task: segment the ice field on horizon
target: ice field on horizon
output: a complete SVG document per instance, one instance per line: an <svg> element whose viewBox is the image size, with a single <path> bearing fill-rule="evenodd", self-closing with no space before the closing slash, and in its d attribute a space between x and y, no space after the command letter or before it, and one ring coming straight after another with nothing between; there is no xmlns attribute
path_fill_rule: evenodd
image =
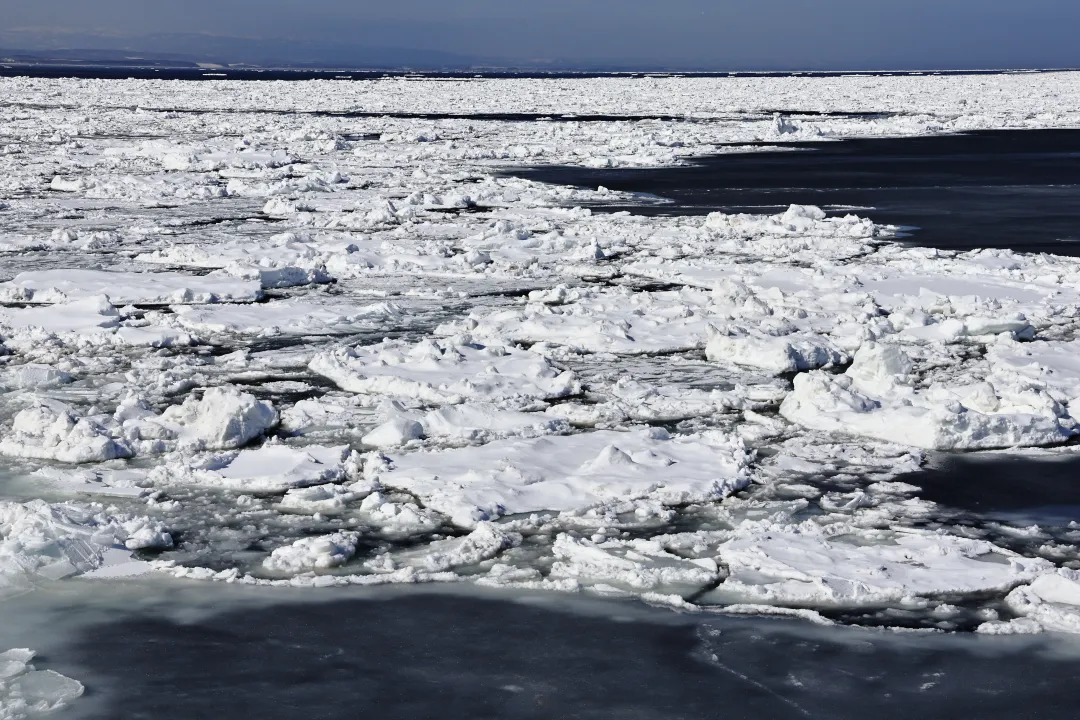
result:
<svg viewBox="0 0 1080 720"><path fill-rule="evenodd" d="M773 215L652 216L591 212L588 205L664 201L605 190L545 185L507 175L511 167L547 162L595 168L671 165L748 146L988 129L1080 127L1080 75L1061 74L812 78L702 78L208 82L0 79L0 407L0 598L47 584L174 578L291 587L436 582L632 597L693 612L795 613L818 622L990 633L1080 632L1080 530L957 519L899 479L942 451L1071 454L1080 431L1080 259L1001 250L945 251L894 243L897 230L855 215L800 204ZM78 697L78 682L33 672L27 650L0 654L0 701L33 678L48 704ZM551 113L552 119L502 121L484 113Z"/></svg>

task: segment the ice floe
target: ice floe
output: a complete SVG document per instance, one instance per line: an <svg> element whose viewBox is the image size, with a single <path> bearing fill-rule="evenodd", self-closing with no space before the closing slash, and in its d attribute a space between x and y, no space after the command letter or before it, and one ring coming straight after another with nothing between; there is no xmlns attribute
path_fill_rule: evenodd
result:
<svg viewBox="0 0 1080 720"><path fill-rule="evenodd" d="M172 536L161 523L144 516L131 516L111 513L103 505L49 504L40 499L23 503L0 501L0 598L30 590L35 584L90 572L112 565L128 562L131 550L147 548L161 549L173 546Z"/></svg>
<svg viewBox="0 0 1080 720"><path fill-rule="evenodd" d="M263 563L265 569L279 573L294 573L310 570L331 568L343 564L349 560L356 551L356 545L359 535L353 532L338 532L330 535L300 539L291 545L275 549Z"/></svg>
<svg viewBox="0 0 1080 720"><path fill-rule="evenodd" d="M784 399L779 411L786 419L817 430L843 432L936 450L1001 448L1022 445L1049 445L1063 442L1077 433L1076 422L1062 407L1043 392L1025 388L999 390L989 383L955 387L935 384L921 390L912 384L911 363L898 346L868 343L857 353L853 365L842 375L836 376L820 371L795 376L793 392Z"/></svg>
<svg viewBox="0 0 1080 720"><path fill-rule="evenodd" d="M0 717L4 720L19 720L30 717L38 717L67 707L84 693L85 688L80 682L50 670L37 670L31 662L37 653L23 647L0 652Z"/></svg>
<svg viewBox="0 0 1080 720"><path fill-rule="evenodd" d="M182 578L301 587L471 581L484 585L634 596L676 608L796 616L823 623L874 612L875 621L955 630L962 605L984 634L1078 630L1075 529L956 518L923 498L909 477L932 453L1063 445L1077 434L1080 260L1004 250L944 251L897 242L903 229L874 223L874 210L793 206L695 217L663 212L664 198L592 187L548 185L512 176L512 167L536 162L613 169L673 165L701 156L855 138L1080 125L1076 73L918 77L379 79L364 83L180 83L134 80L1 78L5 138L0 151L0 248L0 456L11 499L0 500L0 595L78 574L102 582L156 571ZM0 704L33 675L21 654L0 684ZM551 114L510 123L465 112ZM49 703L74 697L74 685L40 696ZM607 211L645 203L655 214Z"/></svg>
<svg viewBox="0 0 1080 720"><path fill-rule="evenodd" d="M883 605L939 595L1006 591L1049 570L1048 561L1022 557L987 542L922 532L857 532L828 536L802 528L803 532L779 530L735 539L719 545L719 557L728 570L727 579L700 599L704 601L765 603L809 607L834 606Z"/></svg>
<svg viewBox="0 0 1080 720"><path fill-rule="evenodd" d="M260 447L227 454L213 454L181 465L176 469L165 467L155 470L149 479L157 484L188 483L250 493L284 492L289 489L333 483L344 479L350 471L355 472L355 462L346 446L334 447L313 446L295 447L272 443L267 443Z"/></svg>
<svg viewBox="0 0 1080 720"><path fill-rule="evenodd" d="M248 305L184 305L173 308L175 320L183 328L200 334L227 333L267 336L286 334L310 335L329 334L345 334L376 329L401 317L401 310L390 303L376 303L364 305L326 304L306 302L299 300L287 300Z"/></svg>
<svg viewBox="0 0 1080 720"><path fill-rule="evenodd" d="M450 340L425 340L415 344L388 341L375 345L343 349L318 355L309 363L312 370L331 379L342 389L357 393L414 399L433 404L457 404L466 400L527 402L569 396L579 392L580 387L572 372L558 370L543 356L528 351L497 345L457 344Z"/></svg>
<svg viewBox="0 0 1080 720"><path fill-rule="evenodd" d="M0 283L0 301L11 303L27 303L50 304L97 296L106 296L113 305L227 302L251 302L262 297L261 283L228 276L192 276L169 272L155 273L128 273L75 268L77 269L33 271L21 273L6 283Z"/></svg>
<svg viewBox="0 0 1080 720"><path fill-rule="evenodd" d="M377 471L381 484L405 490L423 499L426 505L451 517L459 525L470 527L482 520L546 510L567 511L625 499L651 497L670 505L721 499L749 482L748 467L751 457L740 441L716 432L676 438L659 428L629 432L599 431L569 436L496 441L478 448L390 456L387 469Z"/></svg>

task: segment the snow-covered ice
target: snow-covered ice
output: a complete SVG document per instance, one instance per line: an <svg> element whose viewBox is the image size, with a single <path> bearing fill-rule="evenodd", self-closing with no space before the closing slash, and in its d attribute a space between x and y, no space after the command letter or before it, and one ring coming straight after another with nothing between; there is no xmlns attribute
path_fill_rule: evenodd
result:
<svg viewBox="0 0 1080 720"><path fill-rule="evenodd" d="M482 520L546 510L560 511L585 510L592 506L629 499L652 498L666 505L719 500L748 483L748 468L751 457L740 441L714 431L700 436L673 437L660 427L630 432L600 431L560 437L494 441L482 447L389 456L387 470L377 470L380 483L405 490L423 499L427 505L448 515L458 524L469 527Z"/></svg>
<svg viewBox="0 0 1080 720"><path fill-rule="evenodd" d="M291 545L275 549L262 565L268 570L280 573L294 573L308 570L325 569L344 564L355 554L358 533L338 532L331 535L300 539Z"/></svg>
<svg viewBox="0 0 1080 720"><path fill-rule="evenodd" d="M810 607L857 605L882 605L907 599L956 593L1002 592L1051 568L1046 560L1019 557L990 543L927 533L902 533L862 532L826 537L796 530L737 538L719 546L719 555L729 572L727 579L701 600L716 599Z"/></svg>
<svg viewBox="0 0 1080 720"><path fill-rule="evenodd" d="M228 302L251 302L262 297L261 285L257 282L227 276L190 276L172 272L152 273L128 273L72 268L61 270L29 271L20 274L6 283L0 284L0 301L51 304L97 296L106 296L113 305Z"/></svg>
<svg viewBox="0 0 1080 720"><path fill-rule="evenodd" d="M935 450L978 449L1060 444L1077 433L1076 422L1063 407L1041 390L1025 386L996 388L987 382L952 387L936 383L925 389L917 389L912 385L913 369L904 351L897 346L867 343L859 350L851 367L840 377L817 371L795 377L793 392L784 399L779 411L786 419L817 430L845 432Z"/></svg>
<svg viewBox="0 0 1080 720"><path fill-rule="evenodd" d="M462 344L440 340L424 340L414 345L391 342L330 352L316 356L309 364L312 370L331 379L342 389L356 393L413 399L432 404L457 404L466 400L510 401L525 402L558 398L576 394L580 388L572 372L561 371L540 355L511 347Z"/></svg>
<svg viewBox="0 0 1080 720"><path fill-rule="evenodd" d="M592 211L589 206L665 205L665 199L597 188L547 185L511 176L513 166L543 163L594 168L670 167L705 155L856 138L1080 126L1077 73L902 77L648 77L187 83L129 80L1 78L0 207L0 596L79 576L94 582L172 577L294 587L449 581L639 597L676 607L787 614L829 624L876 613L872 622L988 633L1080 632L1080 547L1073 528L954 518L903 478L936 452L999 450L1009 455L1065 445L1079 433L1080 260L1005 250L943 251L896 242L903 228L875 224L873 208L842 210L799 204L777 211L699 216ZM21 650L0 656L0 705L10 717L78 697L79 683L37 672ZM549 113L552 118L509 122L468 113Z"/></svg>

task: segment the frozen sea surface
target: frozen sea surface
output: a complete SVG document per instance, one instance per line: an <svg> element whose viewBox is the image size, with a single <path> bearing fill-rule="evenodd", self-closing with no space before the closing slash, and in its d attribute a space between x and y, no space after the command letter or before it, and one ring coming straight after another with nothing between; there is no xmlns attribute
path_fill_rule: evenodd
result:
<svg viewBox="0 0 1080 720"><path fill-rule="evenodd" d="M908 202L887 222L853 200L814 197L814 185L747 213L690 203L681 211L655 195L512 176L523 165L608 173L655 167L678 183L727 157L767 189L792 184L783 163L799 163L825 186L860 191L849 172L895 176L901 199L926 176L964 191L989 183L1025 204L1040 186L1066 192L1080 96L1075 74L869 77L544 78L264 82L1 78L0 142L0 596L5 614L29 621L37 599L94 588L128 594L107 606L146 609L93 639L103 649L118 632L173 633L175 624L156 592L194 609L223 588L241 588L252 614L285 591L342 599L387 585L428 614L417 586L490 592L489 600L453 605L455 616L503 614L485 604L522 593L613 601L687 628L708 618L780 615L808 632L913 638L911 647L1015 647L1025 636L1080 633L1080 542L1065 472L1027 483L1028 463L1069 462L1080 432L1080 259L1021 251L1018 243L916 246L933 227ZM89 708L102 677L63 666L62 640L88 628L45 623L55 633L17 639L13 622L0 698L10 716L73 702ZM1024 226L1006 203L946 216L955 241ZM279 624L269 609L241 645ZM308 632L318 649L330 614L321 614ZM383 617L394 602L341 613ZM795 706L763 690L760 708ZM730 683L750 666L723 662ZM965 471L966 463L988 462L995 472Z"/></svg>

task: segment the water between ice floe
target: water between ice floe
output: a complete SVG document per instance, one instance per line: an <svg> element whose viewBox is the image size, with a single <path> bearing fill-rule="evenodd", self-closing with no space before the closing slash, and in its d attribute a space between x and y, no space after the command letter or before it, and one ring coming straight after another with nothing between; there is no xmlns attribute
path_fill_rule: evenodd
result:
<svg viewBox="0 0 1080 720"><path fill-rule="evenodd" d="M37 665L80 679L90 690L65 716L75 718L349 718L373 716L399 718L899 718L915 713L927 718L1073 718L1078 697L1073 679L1080 668L1080 646L1075 639L1051 636L992 638L966 634L909 634L853 628L818 628L800 621L679 614L627 602L561 596L421 588L333 592L252 589L225 585L186 586L169 582L91 583L66 584L7 601L5 615L22 621L0 625L0 645L37 647Z"/></svg>
<svg viewBox="0 0 1080 720"><path fill-rule="evenodd" d="M957 250L992 247L1075 256L1080 252L1080 130L996 130L957 134L901 138L864 138L832 142L787 143L782 150L725 154L698 158L690 165L636 169L595 169L566 166L542 166L514 171L515 175L542 182L651 194L670 201L593 208L644 214L704 214L711 211L762 213L780 212L792 203L812 204L841 213L852 212L881 224L902 225L919 245Z"/></svg>
<svg viewBox="0 0 1080 720"><path fill-rule="evenodd" d="M900 478L922 487L921 498L965 512L974 517L997 519L1016 525L1035 524L1043 526L1063 526L1075 532L1080 530L1080 456L1067 455L1037 459L996 454L987 455L969 454L939 457L927 468L911 476Z"/></svg>

